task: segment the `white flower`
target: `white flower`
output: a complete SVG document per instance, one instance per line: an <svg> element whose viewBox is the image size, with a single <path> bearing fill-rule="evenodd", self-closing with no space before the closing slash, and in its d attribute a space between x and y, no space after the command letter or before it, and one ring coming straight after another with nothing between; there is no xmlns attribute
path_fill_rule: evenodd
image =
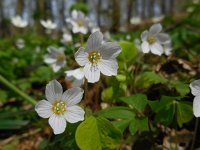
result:
<svg viewBox="0 0 200 150"><path fill-rule="evenodd" d="M25 41L24 40L20 38L21 39L17 39L16 43L15 43L17 48L20 49L24 48L25 44Z"/></svg>
<svg viewBox="0 0 200 150"><path fill-rule="evenodd" d="M140 17L132 17L130 21L131 24L136 25L140 24L142 21Z"/></svg>
<svg viewBox="0 0 200 150"><path fill-rule="evenodd" d="M41 25L45 28L49 30L52 30L56 28L57 26L58 25L51 20L49 19L45 20L47 21L43 20L40 20Z"/></svg>
<svg viewBox="0 0 200 150"><path fill-rule="evenodd" d="M98 27L94 27L91 29L91 33L93 33L97 31L100 31L100 28Z"/></svg>
<svg viewBox="0 0 200 150"><path fill-rule="evenodd" d="M64 33L62 37L61 42L65 44L66 43L72 42L72 35L68 33Z"/></svg>
<svg viewBox="0 0 200 150"><path fill-rule="evenodd" d="M65 66L66 62L66 57L64 53L64 48L60 47L62 48L56 48L51 46L47 48L47 49L49 53L48 55L47 53L44 57L44 59L45 63L49 64L53 64L52 65L54 72L56 72L61 68Z"/></svg>
<svg viewBox="0 0 200 150"><path fill-rule="evenodd" d="M105 41L109 41L113 39L112 38L111 35L109 31L105 31L107 32L104 32L103 37Z"/></svg>
<svg viewBox="0 0 200 150"><path fill-rule="evenodd" d="M165 16L155 16L157 17L153 17L152 20L153 23L157 23L162 21L164 17Z"/></svg>
<svg viewBox="0 0 200 150"><path fill-rule="evenodd" d="M93 83L98 81L100 77L100 72L105 75L110 76L116 76L117 74L118 65L117 62L116 58L119 54L121 52L121 48L119 46L116 42L104 42L102 45L103 37L103 36L101 32L98 31L90 35L87 42L86 48L80 47L78 51L75 54L75 58L77 62L80 66L84 66L83 70L85 76L88 81L88 82Z"/></svg>
<svg viewBox="0 0 200 150"><path fill-rule="evenodd" d="M72 18L70 18L66 19L66 22L71 24L72 25L72 29L73 33L78 33L87 34L88 30L89 20L90 19L86 17L81 11L73 10L72 13Z"/></svg>
<svg viewBox="0 0 200 150"><path fill-rule="evenodd" d="M162 29L162 28L161 24L155 24L153 25L152 25L149 31L145 30L141 35L142 42L141 46L143 53L149 53L150 51L154 54L159 56L163 54L164 51L162 45L160 44L165 44L170 42L170 40L169 35L164 33L160 33Z"/></svg>
<svg viewBox="0 0 200 150"><path fill-rule="evenodd" d="M134 41L134 44L138 51L142 51L141 48L141 42L137 37Z"/></svg>
<svg viewBox="0 0 200 150"><path fill-rule="evenodd" d="M164 55L165 54L167 56L171 55L172 51L171 53L172 49L171 42L169 43L163 44Z"/></svg>
<svg viewBox="0 0 200 150"><path fill-rule="evenodd" d="M198 80L193 81L190 85L191 92L195 97L193 103L193 112L195 116L196 117L200 117L200 79Z"/></svg>
<svg viewBox="0 0 200 150"><path fill-rule="evenodd" d="M11 21L13 25L17 27L22 28L26 27L28 24L29 23L25 20L23 20L20 16L16 16L12 18L11 17Z"/></svg>
<svg viewBox="0 0 200 150"><path fill-rule="evenodd" d="M130 40L131 38L132 37L128 34L127 36L126 34L126 40Z"/></svg>
<svg viewBox="0 0 200 150"><path fill-rule="evenodd" d="M66 71L65 70L66 75L66 79L69 80L73 81L72 82L72 86L75 87L79 87L83 85L85 80L84 75L83 68L77 68L77 69Z"/></svg>
<svg viewBox="0 0 200 150"><path fill-rule="evenodd" d="M60 134L64 132L67 124L66 121L70 123L76 123L76 122L84 120L84 114L85 114L84 110L80 107L75 104L77 104L81 101L84 91L80 88L72 88L68 90L66 90L63 94L63 90L61 85L58 81L54 80L47 84L45 92L46 98L48 100L42 100L37 103L35 107L35 109L39 116L43 118L49 118L49 120L48 121L53 130L54 134Z"/></svg>

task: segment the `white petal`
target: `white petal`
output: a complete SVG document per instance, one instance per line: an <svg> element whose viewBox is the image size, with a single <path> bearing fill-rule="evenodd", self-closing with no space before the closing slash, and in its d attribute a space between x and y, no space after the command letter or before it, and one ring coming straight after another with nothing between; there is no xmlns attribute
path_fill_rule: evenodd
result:
<svg viewBox="0 0 200 150"><path fill-rule="evenodd" d="M163 47L158 43L153 43L155 44L150 45L150 49L153 54L161 56L159 55L162 55L164 51L163 52Z"/></svg>
<svg viewBox="0 0 200 150"><path fill-rule="evenodd" d="M83 34L87 34L88 31L87 28L83 27L81 29L80 27L80 32Z"/></svg>
<svg viewBox="0 0 200 150"><path fill-rule="evenodd" d="M149 32L146 30L143 32L142 31L141 37L142 41L146 41L147 37Z"/></svg>
<svg viewBox="0 0 200 150"><path fill-rule="evenodd" d="M54 134L60 134L64 132L66 127L66 121L64 117L64 116L57 115L53 114L49 119L49 123L53 130Z"/></svg>
<svg viewBox="0 0 200 150"><path fill-rule="evenodd" d="M66 101L67 106L72 106L80 102L83 96L84 91L80 88L79 87L76 87L69 89L64 92L62 96L62 100L65 101Z"/></svg>
<svg viewBox="0 0 200 150"><path fill-rule="evenodd" d="M63 66L58 65L55 63L52 65L53 69L54 72L58 72L61 68Z"/></svg>
<svg viewBox="0 0 200 150"><path fill-rule="evenodd" d="M118 44L119 43L113 42L106 42L102 44L99 48L100 53L101 53L103 59L108 59L112 57L114 58L118 56L120 54L121 50L121 49Z"/></svg>
<svg viewBox="0 0 200 150"><path fill-rule="evenodd" d="M84 74L89 83L94 83L98 81L99 81L100 77L100 71L98 67L98 65L93 65L89 63L85 65L84 70Z"/></svg>
<svg viewBox="0 0 200 150"><path fill-rule="evenodd" d="M191 91L191 93L195 96L200 95L200 79L198 80L193 81L190 85Z"/></svg>
<svg viewBox="0 0 200 150"><path fill-rule="evenodd" d="M48 64L51 64L56 62L56 59L52 57L50 57L52 56L48 54L44 56L44 62Z"/></svg>
<svg viewBox="0 0 200 150"><path fill-rule="evenodd" d="M169 42L171 41L169 35L164 33L159 33L157 36L158 41L163 44L167 43L171 43Z"/></svg>
<svg viewBox="0 0 200 150"><path fill-rule="evenodd" d="M63 90L61 84L56 80L54 80L50 82L46 85L45 93L47 100L51 103L52 103L56 100L60 100L62 96Z"/></svg>
<svg viewBox="0 0 200 150"><path fill-rule="evenodd" d="M100 63L98 65L100 70L104 75L111 76L113 75L114 76L118 75L117 74L118 65L116 59L112 59L106 60L102 59Z"/></svg>
<svg viewBox="0 0 200 150"><path fill-rule="evenodd" d="M84 66L88 61L87 56L88 58L88 53L86 53L84 48L82 47L78 48L80 49L75 53L75 59L77 63L81 66Z"/></svg>
<svg viewBox="0 0 200 150"><path fill-rule="evenodd" d="M83 68L79 68L77 69L66 71L65 72L67 77L71 77L72 76L78 80L80 80L84 78L84 75Z"/></svg>
<svg viewBox="0 0 200 150"><path fill-rule="evenodd" d="M143 53L148 53L150 51L149 44L149 43L145 41L141 43L143 44L141 46Z"/></svg>
<svg viewBox="0 0 200 150"><path fill-rule="evenodd" d="M87 41L86 51L88 51L88 52L93 50L97 50L97 49L101 44L103 40L103 34L101 32L97 31L93 33L89 36L89 37Z"/></svg>
<svg viewBox="0 0 200 150"><path fill-rule="evenodd" d="M200 95L199 95L195 97L193 103L193 112L195 116L196 117L200 117Z"/></svg>
<svg viewBox="0 0 200 150"><path fill-rule="evenodd" d="M45 100L42 100L38 102L35 107L35 111L37 112L40 117L45 118L49 118L52 114L51 107L52 107L51 103Z"/></svg>
<svg viewBox="0 0 200 150"><path fill-rule="evenodd" d="M76 33L80 32L80 28L76 25L74 25L72 31L74 32L72 33Z"/></svg>
<svg viewBox="0 0 200 150"><path fill-rule="evenodd" d="M72 83L72 87L80 87L84 84L85 80L84 78L80 80L75 79Z"/></svg>
<svg viewBox="0 0 200 150"><path fill-rule="evenodd" d="M65 119L69 122L72 123L76 123L76 122L84 120L84 116L85 112L84 111L81 107L77 106L70 106L72 107L67 107L67 110L65 114L64 115Z"/></svg>
<svg viewBox="0 0 200 150"><path fill-rule="evenodd" d="M149 31L150 33L154 35L159 33L160 31L161 33L162 28L161 24L156 24L152 25Z"/></svg>

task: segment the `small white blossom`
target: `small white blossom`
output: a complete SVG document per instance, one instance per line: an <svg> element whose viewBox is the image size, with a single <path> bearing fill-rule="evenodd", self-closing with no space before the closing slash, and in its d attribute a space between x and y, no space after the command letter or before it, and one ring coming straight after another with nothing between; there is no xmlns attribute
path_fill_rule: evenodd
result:
<svg viewBox="0 0 200 150"><path fill-rule="evenodd" d="M49 53L50 54L46 54L44 57L44 59L45 63L50 64L52 65L54 72L56 72L60 69L65 66L66 62L66 57L64 53L64 49L63 47L59 48L56 48L51 46L47 48L47 49Z"/></svg>
<svg viewBox="0 0 200 150"><path fill-rule="evenodd" d="M88 81L88 82L92 83L97 82L100 78L100 72L105 75L110 76L115 76L117 75L118 65L116 58L119 54L121 52L121 48L119 46L116 42L106 42L102 43L103 39L103 36L101 32L97 31L97 32L91 34L87 42L86 48L80 47L78 51L75 54L75 58L77 62L79 65L85 67L83 68L84 74L85 76Z"/></svg>
<svg viewBox="0 0 200 150"><path fill-rule="evenodd" d="M172 51L172 49L171 42L169 43L163 44L164 55L165 54L167 56L171 55Z"/></svg>
<svg viewBox="0 0 200 150"><path fill-rule="evenodd" d="M40 22L42 26L48 30L52 30L56 28L57 26L57 24L52 21L53 20L48 19L45 21L46 20L41 20Z"/></svg>
<svg viewBox="0 0 200 150"><path fill-rule="evenodd" d="M17 27L22 28L26 27L28 24L29 23L25 20L23 20L20 16L16 16L12 18L11 17L11 21L13 25Z"/></svg>
<svg viewBox="0 0 200 150"><path fill-rule="evenodd" d="M136 25L141 24L142 21L140 17L132 17L130 21L131 24Z"/></svg>
<svg viewBox="0 0 200 150"><path fill-rule="evenodd" d="M132 37L128 34L127 36L126 34L126 40L130 40L131 38Z"/></svg>
<svg viewBox="0 0 200 150"><path fill-rule="evenodd" d="M196 117L200 117L200 79L198 80L193 81L190 85L191 92L195 97L193 103L193 112L195 116Z"/></svg>
<svg viewBox="0 0 200 150"><path fill-rule="evenodd" d="M66 19L66 22L71 24L72 25L72 29L73 33L79 33L86 34L88 33L89 23L89 18L84 15L81 11L73 10L72 13L72 18L70 18Z"/></svg>
<svg viewBox="0 0 200 150"><path fill-rule="evenodd" d="M24 48L25 44L25 41L24 40L20 38L21 39L17 39L16 43L15 43L17 48L20 49Z"/></svg>
<svg viewBox="0 0 200 150"><path fill-rule="evenodd" d="M69 80L73 81L72 82L72 87L79 87L83 85L85 80L84 75L83 68L77 68L77 69L65 71L66 75L66 79Z"/></svg>
<svg viewBox="0 0 200 150"><path fill-rule="evenodd" d="M137 37L134 41L134 44L138 51L142 52L141 46L141 42Z"/></svg>
<svg viewBox="0 0 200 150"><path fill-rule="evenodd" d="M155 16L157 17L153 17L152 20L153 23L157 23L162 21L164 17L165 16Z"/></svg>
<svg viewBox="0 0 200 150"><path fill-rule="evenodd" d="M61 42L65 44L66 43L72 42L72 35L69 33L64 33L62 37Z"/></svg>
<svg viewBox="0 0 200 150"><path fill-rule="evenodd" d="M141 46L143 53L149 53L151 51L153 54L161 56L164 52L162 45L163 44L170 43L170 40L169 35L164 33L160 33L162 29L162 28L161 24L155 24L151 26L149 31L145 30L141 35L142 42Z"/></svg>
<svg viewBox="0 0 200 150"><path fill-rule="evenodd" d="M77 87L66 90L63 94L63 90L61 85L58 81L54 80L47 84L45 92L46 98L48 100L42 100L37 103L35 107L35 109L39 116L43 118L49 118L49 120L48 121L53 130L54 134L60 134L64 132L67 124L67 122L72 123L76 123L76 122L84 120L84 114L85 114L84 110L80 107L75 104L77 104L81 101L83 94L84 93L82 89Z"/></svg>

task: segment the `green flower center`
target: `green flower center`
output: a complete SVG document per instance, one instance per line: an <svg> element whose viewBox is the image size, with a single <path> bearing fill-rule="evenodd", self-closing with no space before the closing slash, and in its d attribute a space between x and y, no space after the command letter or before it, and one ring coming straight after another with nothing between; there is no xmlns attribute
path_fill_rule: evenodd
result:
<svg viewBox="0 0 200 150"><path fill-rule="evenodd" d="M153 44L157 41L155 36L151 35L150 34L147 38L147 42L150 44Z"/></svg>
<svg viewBox="0 0 200 150"><path fill-rule="evenodd" d="M64 54L60 54L57 56L57 60L60 61L64 61L65 59L65 55Z"/></svg>
<svg viewBox="0 0 200 150"><path fill-rule="evenodd" d="M52 106L52 108L51 108L53 113L57 115L62 115L67 111L66 108L66 103L63 101L58 101L56 99Z"/></svg>
<svg viewBox="0 0 200 150"><path fill-rule="evenodd" d="M77 22L79 27L82 27L84 24L85 23L81 20L80 20Z"/></svg>
<svg viewBox="0 0 200 150"><path fill-rule="evenodd" d="M97 51L93 51L89 53L88 59L92 64L96 64L100 61L101 57L101 54Z"/></svg>

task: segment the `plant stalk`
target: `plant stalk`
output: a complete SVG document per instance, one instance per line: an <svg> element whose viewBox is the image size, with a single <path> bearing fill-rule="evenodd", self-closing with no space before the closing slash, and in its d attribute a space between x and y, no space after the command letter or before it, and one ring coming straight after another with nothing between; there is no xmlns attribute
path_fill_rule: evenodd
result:
<svg viewBox="0 0 200 150"><path fill-rule="evenodd" d="M195 124L194 135L192 140L191 149L189 150L194 150L194 148L196 137L198 131L199 119L200 118L196 118Z"/></svg>
<svg viewBox="0 0 200 150"><path fill-rule="evenodd" d="M1 75L0 76L0 82L2 83L9 88L19 95L23 98L25 98L23 99L30 103L34 105L37 103L36 101L25 93L20 90L14 85L11 83Z"/></svg>

